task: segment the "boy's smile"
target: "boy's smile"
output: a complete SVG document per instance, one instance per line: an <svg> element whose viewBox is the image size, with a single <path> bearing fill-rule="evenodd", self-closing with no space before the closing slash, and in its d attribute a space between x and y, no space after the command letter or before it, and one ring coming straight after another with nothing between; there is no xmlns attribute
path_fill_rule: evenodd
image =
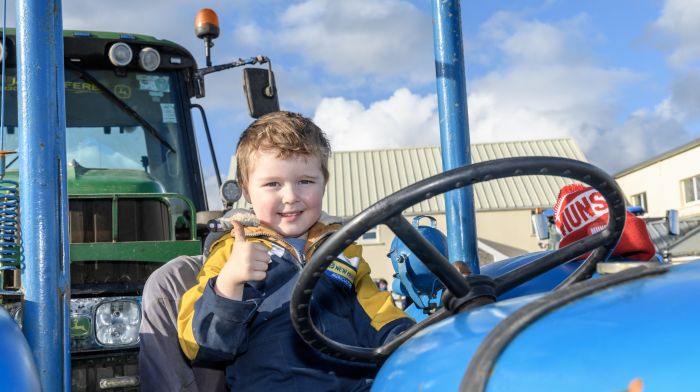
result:
<svg viewBox="0 0 700 392"><path fill-rule="evenodd" d="M307 232L319 219L321 212L325 183L321 168L320 157L298 155L283 159L277 157L277 151L259 150L254 155L248 182L244 194L247 200L252 204L256 215L265 226L274 230L285 237L305 237Z"/></svg>
<svg viewBox="0 0 700 392"><path fill-rule="evenodd" d="M296 217L301 215L301 212L291 212L287 213L280 213L283 219L288 220L294 220Z"/></svg>

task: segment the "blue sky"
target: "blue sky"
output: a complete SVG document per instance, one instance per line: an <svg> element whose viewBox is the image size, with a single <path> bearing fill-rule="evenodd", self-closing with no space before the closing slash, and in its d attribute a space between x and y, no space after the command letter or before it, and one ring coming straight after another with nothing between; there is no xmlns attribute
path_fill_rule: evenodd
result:
<svg viewBox="0 0 700 392"><path fill-rule="evenodd" d="M494 0L462 2L471 140L477 142L574 137L590 161L613 173L700 136L700 0L620 0L614 1ZM203 43L193 36L194 15L199 8L210 7L218 12L222 31L213 50L214 64L260 54L271 57L276 75L282 108L301 112L313 118L329 135L335 150L348 150L438 145L439 137L434 79L431 2L427 0L307 0L303 1L259 0L200 1L168 0L101 2L85 0L64 0L64 28L144 33L182 43L203 64ZM250 122L244 102L241 71L231 70L207 76L207 96L199 101L207 109L221 171L225 177L238 135ZM201 131L199 144L208 184L215 184L211 161Z"/></svg>

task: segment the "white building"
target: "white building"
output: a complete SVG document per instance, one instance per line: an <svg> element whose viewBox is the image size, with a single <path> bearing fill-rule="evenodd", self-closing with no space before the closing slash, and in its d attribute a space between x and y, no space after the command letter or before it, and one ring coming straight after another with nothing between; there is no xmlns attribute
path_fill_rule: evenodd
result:
<svg viewBox="0 0 700 392"><path fill-rule="evenodd" d="M677 209L681 218L700 216L700 137L686 144L674 149L615 174L615 178L627 197L630 204L641 206L646 210L649 217L663 217L669 209Z"/></svg>

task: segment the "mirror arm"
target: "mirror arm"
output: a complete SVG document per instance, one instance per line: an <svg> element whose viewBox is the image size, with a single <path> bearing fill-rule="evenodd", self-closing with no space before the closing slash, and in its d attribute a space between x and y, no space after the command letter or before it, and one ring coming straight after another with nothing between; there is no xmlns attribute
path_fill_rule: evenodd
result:
<svg viewBox="0 0 700 392"><path fill-rule="evenodd" d="M271 70L271 65L270 60L265 56L259 55L257 56L246 59L240 58L237 60L230 63L223 64L201 68L196 71L197 77L201 78L205 75L216 72L222 71L228 69L246 65L262 64L269 63Z"/></svg>
<svg viewBox="0 0 700 392"><path fill-rule="evenodd" d="M196 98L203 98L205 95L205 91L204 76L208 74L242 66L247 65L263 64L267 63L270 75L269 80L269 84L265 91L265 95L269 97L274 97L274 82L272 76L271 60L267 57L262 55L257 56L246 59L239 58L239 59L230 63L222 64L214 66L210 66L210 61L207 61L207 67L198 69L194 72L195 92Z"/></svg>

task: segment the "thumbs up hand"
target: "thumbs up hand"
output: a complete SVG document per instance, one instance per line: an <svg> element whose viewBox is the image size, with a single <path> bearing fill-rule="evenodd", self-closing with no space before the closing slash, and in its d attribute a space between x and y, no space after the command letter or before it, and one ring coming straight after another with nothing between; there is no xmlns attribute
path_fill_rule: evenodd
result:
<svg viewBox="0 0 700 392"><path fill-rule="evenodd" d="M218 295L231 299L240 301L242 298L244 284L249 281L260 281L265 279L270 259L267 247L261 243L257 242L246 242L243 226L239 222L233 221L233 230L235 238L231 254L221 271L216 281L215 290Z"/></svg>

